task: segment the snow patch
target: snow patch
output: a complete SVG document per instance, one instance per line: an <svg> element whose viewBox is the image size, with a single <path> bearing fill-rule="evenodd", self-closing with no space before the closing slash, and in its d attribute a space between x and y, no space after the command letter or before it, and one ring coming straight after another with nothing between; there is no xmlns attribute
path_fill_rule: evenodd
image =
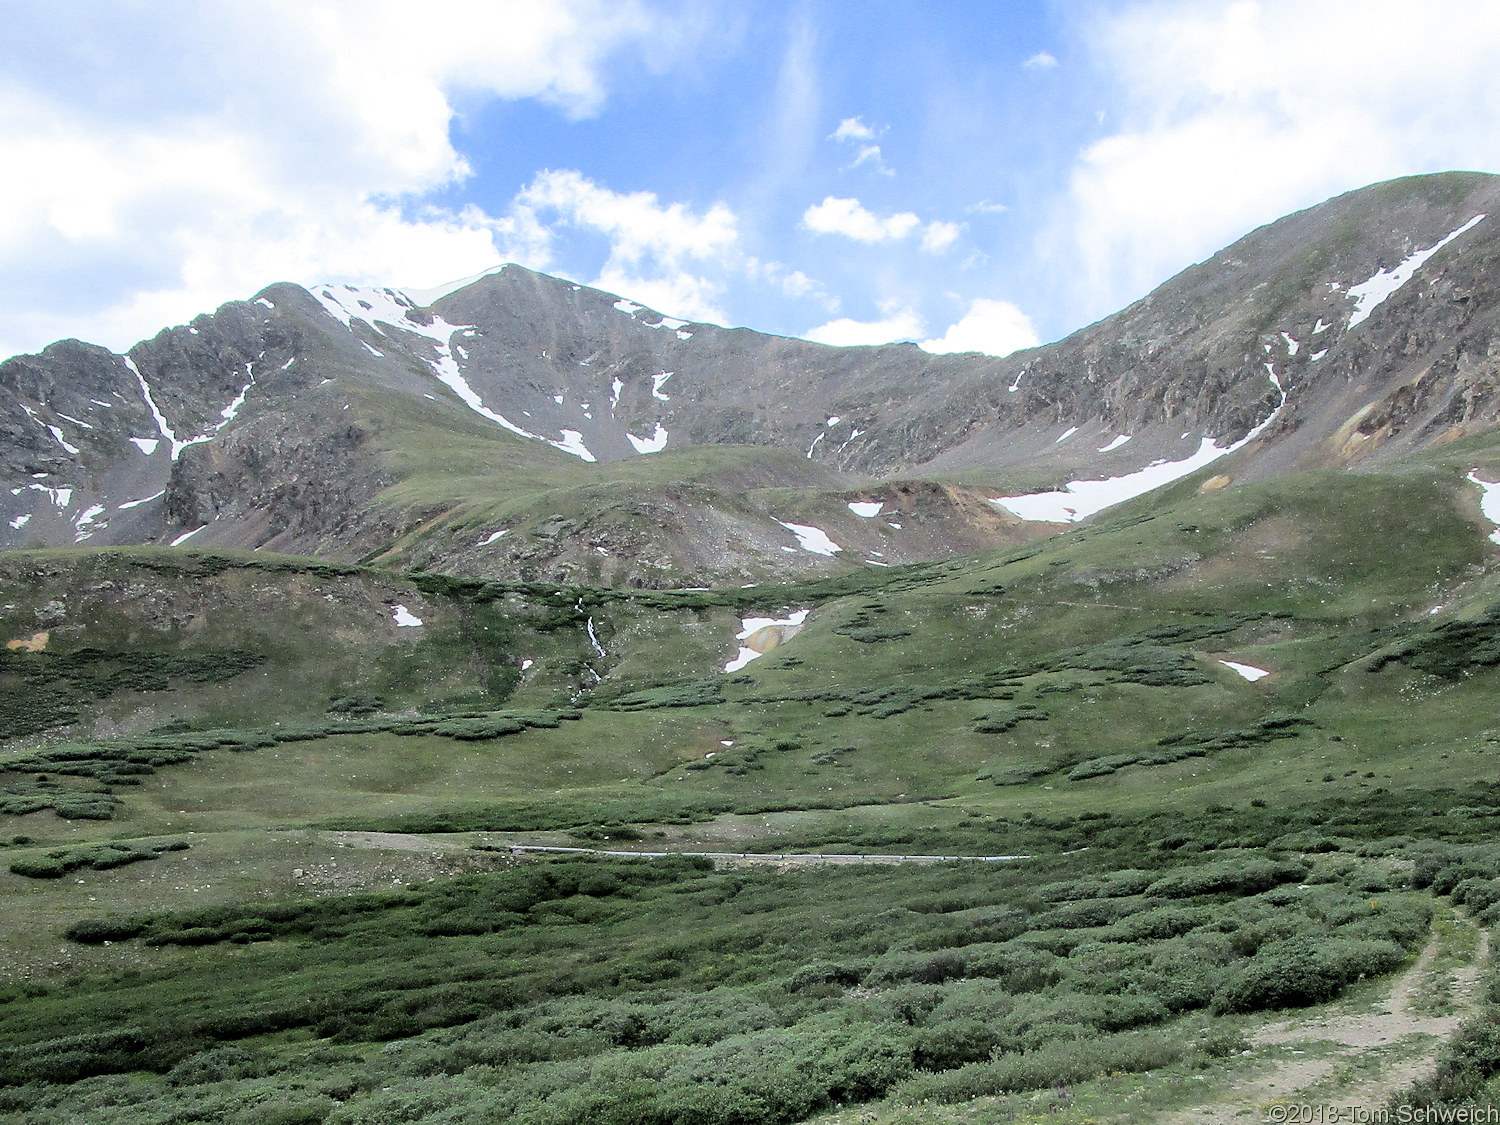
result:
<svg viewBox="0 0 1500 1125"><path fill-rule="evenodd" d="M1414 252L1391 270L1379 270L1363 283L1350 287L1346 295L1356 300L1356 306L1347 327L1351 329L1367 318L1376 308L1405 284L1426 261L1450 242L1479 223L1487 216L1481 213L1454 230L1429 248Z"/></svg>
<svg viewBox="0 0 1500 1125"><path fill-rule="evenodd" d="M274 309L275 305L269 300L263 297L255 299L255 303L263 306L268 309Z"/></svg>
<svg viewBox="0 0 1500 1125"><path fill-rule="evenodd" d="M520 670L524 672L530 669L534 664L534 660L527 658L528 659L523 659Z"/></svg>
<svg viewBox="0 0 1500 1125"><path fill-rule="evenodd" d="M54 425L47 424L46 428L53 437L65 451L71 455L76 456L80 453L80 449L68 442L60 429Z"/></svg>
<svg viewBox="0 0 1500 1125"><path fill-rule="evenodd" d="M1078 432L1079 427L1073 426L1067 429L1055 440L1054 444L1061 443Z"/></svg>
<svg viewBox="0 0 1500 1125"><path fill-rule="evenodd" d="M742 628L735 638L742 642L757 639L755 635L774 627L780 627L780 633L777 637L778 644L790 639L793 630L799 630L809 615L810 610L805 609L791 612L786 618L779 619L765 618L742 618ZM738 671L770 649L759 650L741 643L737 655L724 666L725 673ZM732 740L720 741L725 747L733 745Z"/></svg>
<svg viewBox="0 0 1500 1125"><path fill-rule="evenodd" d="M855 515L865 518L872 518L879 515L883 507L883 502L849 502L847 506Z"/></svg>
<svg viewBox="0 0 1500 1125"><path fill-rule="evenodd" d="M805 457L811 459L817 444L826 437L826 430L816 435L809 447Z"/></svg>
<svg viewBox="0 0 1500 1125"><path fill-rule="evenodd" d="M662 386L673 376L674 372L667 371L659 373L652 376L652 388L651 393L653 397L661 401L669 401L669 397L661 393Z"/></svg>
<svg viewBox="0 0 1500 1125"><path fill-rule="evenodd" d="M640 438L627 432L626 436L637 453L642 455L656 453L664 449L668 439L668 433L660 422L657 422L653 436L649 438Z"/></svg>
<svg viewBox="0 0 1500 1125"><path fill-rule="evenodd" d="M57 412L59 417L66 421L79 426L82 428L91 430L94 428L93 425L87 422L59 412Z"/></svg>
<svg viewBox="0 0 1500 1125"><path fill-rule="evenodd" d="M1313 334L1320 334L1333 326L1324 322L1321 317L1319 317L1313 329Z"/></svg>
<svg viewBox="0 0 1500 1125"><path fill-rule="evenodd" d="M129 440L137 446L144 455L153 456L160 443L160 439L155 438L149 439L145 438L131 437Z"/></svg>
<svg viewBox="0 0 1500 1125"><path fill-rule="evenodd" d="M1016 376L1013 382L1007 387L1007 391L1011 393L1017 392L1023 377L1027 373L1023 368Z"/></svg>
<svg viewBox="0 0 1500 1125"><path fill-rule="evenodd" d="M282 366L281 364L281 370L285 370L291 367L295 362L296 357L292 357L287 360Z"/></svg>
<svg viewBox="0 0 1500 1125"><path fill-rule="evenodd" d="M1468 474L1467 479L1481 487L1482 493L1480 504L1482 514L1493 524L1500 525L1500 482L1487 482L1477 478L1476 471ZM1500 530L1496 530L1488 537L1494 542L1500 545Z"/></svg>
<svg viewBox="0 0 1500 1125"><path fill-rule="evenodd" d="M58 509L65 510L70 506L73 492L72 488L55 488L33 483L28 488L46 493Z"/></svg>
<svg viewBox="0 0 1500 1125"><path fill-rule="evenodd" d="M558 393L552 396L555 404L562 405L565 397L563 393Z"/></svg>
<svg viewBox="0 0 1500 1125"><path fill-rule="evenodd" d="M25 526L31 518L31 514L23 514L9 521L9 525L12 529L19 530Z"/></svg>
<svg viewBox="0 0 1500 1125"><path fill-rule="evenodd" d="M633 316L635 312L643 310L644 306L635 303L623 298L621 298L614 303L613 307L619 311Z"/></svg>
<svg viewBox="0 0 1500 1125"><path fill-rule="evenodd" d="M1319 360L1327 354L1328 349L1323 349L1313 353L1309 357L1311 361L1315 361Z"/></svg>
<svg viewBox="0 0 1500 1125"><path fill-rule="evenodd" d="M691 339L693 335L693 333L683 330L678 330L674 333L678 339L685 341Z"/></svg>
<svg viewBox="0 0 1500 1125"><path fill-rule="evenodd" d="M392 607L394 624L399 627L418 627L423 625L423 620L410 612L406 606L399 604Z"/></svg>
<svg viewBox="0 0 1500 1125"><path fill-rule="evenodd" d="M1132 440L1132 435L1118 435L1106 445L1098 448L1098 452L1103 453L1109 452L1122 446Z"/></svg>
<svg viewBox="0 0 1500 1125"><path fill-rule="evenodd" d="M192 530L177 537L169 544L173 547L179 546L203 530L208 525L206 524Z"/></svg>
<svg viewBox="0 0 1500 1125"><path fill-rule="evenodd" d="M1270 674L1269 671L1245 664L1224 660L1217 661L1234 671L1248 681L1254 682Z"/></svg>
<svg viewBox="0 0 1500 1125"><path fill-rule="evenodd" d="M480 541L477 546L482 547L490 545L497 541L508 533L509 529L502 529L492 533L486 538Z"/></svg>
<svg viewBox="0 0 1500 1125"><path fill-rule="evenodd" d="M148 384L136 365L129 356L121 356L123 363L136 377L145 402L157 425L160 434L169 444L171 451L171 459L175 462L183 449L194 442L180 442L155 402Z"/></svg>
<svg viewBox="0 0 1500 1125"><path fill-rule="evenodd" d="M1279 333L1286 344L1289 355L1294 356L1298 353L1299 347L1299 342L1284 331Z"/></svg>
<svg viewBox="0 0 1500 1125"><path fill-rule="evenodd" d="M75 543L80 542L90 537L96 529L92 529L88 526L98 517L106 511L105 505L95 504L86 509L75 521Z"/></svg>
<svg viewBox="0 0 1500 1125"><path fill-rule="evenodd" d="M616 376L611 383L611 394L610 407L613 412L618 403L619 398L624 386L624 381Z"/></svg>
<svg viewBox="0 0 1500 1125"><path fill-rule="evenodd" d="M597 655L602 659L607 657L607 653L599 641L596 634L592 615L586 620L586 632L589 640Z"/></svg>
<svg viewBox="0 0 1500 1125"><path fill-rule="evenodd" d="M1068 483L1063 490L1017 496L991 498L989 502L1005 509L1023 520L1068 523L1077 522L1106 508L1149 492L1181 478L1249 444L1272 424L1285 406L1287 395L1272 369L1267 372L1281 394L1281 401L1268 417L1237 442L1227 447L1220 447L1207 437L1202 438L1199 449L1186 459L1157 461L1138 471L1102 480L1076 480Z"/></svg>
<svg viewBox="0 0 1500 1125"><path fill-rule="evenodd" d="M214 429L216 433L233 421L244 404L248 392L256 383L251 369L253 364L246 363L247 381L236 396L221 412L221 421L215 424Z"/></svg>
<svg viewBox="0 0 1500 1125"><path fill-rule="evenodd" d="M361 345L371 354L376 357L380 358L384 358L384 353L378 350L366 342L361 341Z"/></svg>
<svg viewBox="0 0 1500 1125"><path fill-rule="evenodd" d="M596 462L596 458L588 449L583 441L581 432L576 430L564 428L560 431L563 439L556 441L547 441L549 445L578 457L587 462Z"/></svg>
<svg viewBox="0 0 1500 1125"><path fill-rule="evenodd" d="M136 500L123 503L118 506L119 510L127 510L135 507L140 506L162 497L165 493L165 489L147 497Z"/></svg>
<svg viewBox="0 0 1500 1125"><path fill-rule="evenodd" d="M352 321L359 319L384 336L380 323L426 335L431 330L409 319L405 315L408 310L418 307L410 297L389 287L375 288L363 288L345 284L316 286L311 292L329 315L338 320L346 327L352 327Z"/></svg>
<svg viewBox="0 0 1500 1125"><path fill-rule="evenodd" d="M835 543L820 529L814 526L793 524L777 520L780 525L794 533L802 550L816 554L831 556L843 549Z"/></svg>
<svg viewBox="0 0 1500 1125"><path fill-rule="evenodd" d="M89 399L90 402L96 405L107 408L112 408L114 404L100 400L94 399Z"/></svg>
<svg viewBox="0 0 1500 1125"><path fill-rule="evenodd" d="M664 329L675 331L683 328L689 322L682 320L664 316L658 323L646 325L646 327L657 329Z"/></svg>
<svg viewBox="0 0 1500 1125"><path fill-rule="evenodd" d="M827 418L826 423L825 422L826 427L831 427L836 425L843 420L840 416L831 416Z"/></svg>

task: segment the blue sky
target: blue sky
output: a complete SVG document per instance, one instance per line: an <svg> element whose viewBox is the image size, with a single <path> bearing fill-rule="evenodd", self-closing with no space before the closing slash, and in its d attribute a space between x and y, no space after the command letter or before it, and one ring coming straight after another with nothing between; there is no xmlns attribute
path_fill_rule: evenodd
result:
<svg viewBox="0 0 1500 1125"><path fill-rule="evenodd" d="M1382 0L1152 0L845 2L841 0L437 0L420 8L387 0L113 3L0 0L9 32L0 46L0 147L13 174L0 183L0 355L75 335L117 349L276 280L373 282L421 289L510 260L619 292L669 314L848 344L912 338L932 350L1007 350L1059 337L1112 311L1262 222L1378 179L1451 167L1500 171L1500 90L1490 74L1500 51L1500 5Z"/></svg>

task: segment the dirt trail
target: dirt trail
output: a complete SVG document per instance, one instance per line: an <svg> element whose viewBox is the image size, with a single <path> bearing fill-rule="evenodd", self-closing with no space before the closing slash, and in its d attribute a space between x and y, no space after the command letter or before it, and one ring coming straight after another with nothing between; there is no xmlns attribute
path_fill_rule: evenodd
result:
<svg viewBox="0 0 1500 1125"><path fill-rule="evenodd" d="M1435 934L1412 967L1397 979L1386 1001L1373 1011L1356 1014L1311 1016L1269 1024L1253 1037L1254 1047L1301 1044L1336 1047L1333 1053L1320 1057L1276 1059L1268 1070L1232 1086L1222 1101L1189 1107L1164 1118L1165 1125L1238 1125L1265 1120L1264 1107L1277 1103L1300 1103L1378 1108L1392 1095L1430 1072L1442 1042L1451 1037L1476 1004L1478 979L1489 956L1488 933L1481 928L1471 963L1447 975L1454 1013L1428 1017L1415 1010L1416 999L1438 950L1438 938ZM1377 1076L1338 1081L1337 1072L1375 1060L1394 1047L1403 1057L1393 1058L1378 1067Z"/></svg>
<svg viewBox="0 0 1500 1125"><path fill-rule="evenodd" d="M956 855L883 855L861 854L757 853L717 851L665 850L652 851L524 844L498 844L493 850L508 850L512 855L557 854L634 858L659 858L671 855L706 857L723 864L802 865L825 864L979 862L1009 862L1031 858L1020 855L978 856ZM469 840L415 834L361 831L323 831L317 837L329 842L357 848L456 854L469 851Z"/></svg>

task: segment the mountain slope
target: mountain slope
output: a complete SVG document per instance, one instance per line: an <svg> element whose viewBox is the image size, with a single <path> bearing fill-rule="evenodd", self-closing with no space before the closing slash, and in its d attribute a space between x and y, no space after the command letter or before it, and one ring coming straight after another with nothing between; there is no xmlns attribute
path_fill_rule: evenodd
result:
<svg viewBox="0 0 1500 1125"><path fill-rule="evenodd" d="M1056 343L1004 358L929 355L912 345L843 349L671 319L615 296L508 265L421 308L399 291L280 285L144 342L121 357L72 341L0 365L0 410L8 416L0 531L8 544L185 542L365 558L386 557L487 575L592 575L653 585L723 583L1006 545L1046 531L1019 518L1068 522L1144 487L1236 454L1225 480L1301 467L1381 462L1495 425L1497 366L1490 354L1500 303L1492 280L1500 227L1484 218L1500 199L1496 178L1455 172L1368 187L1262 228L1118 314ZM632 534L596 534L594 570L573 542L528 532L599 512L603 491L620 495ZM917 494L928 534L850 516L840 506ZM1126 476L1152 465L1151 473L1106 488L1101 499L986 503L1072 481ZM848 553L807 552L786 525L815 526ZM524 525L527 537L490 539Z"/></svg>

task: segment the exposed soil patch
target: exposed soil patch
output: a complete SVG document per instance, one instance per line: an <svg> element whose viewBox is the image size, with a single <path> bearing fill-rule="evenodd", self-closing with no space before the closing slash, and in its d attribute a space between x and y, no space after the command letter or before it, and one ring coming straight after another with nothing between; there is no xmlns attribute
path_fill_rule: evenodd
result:
<svg viewBox="0 0 1500 1125"><path fill-rule="evenodd" d="M1421 992L1432 987L1427 974L1439 949L1437 935L1428 943L1415 964L1397 979L1386 1001L1368 1012L1336 1015L1316 1014L1270 1024L1259 1031L1252 1040L1254 1047L1306 1048L1308 1054L1273 1059L1269 1069L1231 1087L1221 1101L1184 1108L1163 1120L1168 1125L1215 1125L1263 1120L1267 1105L1302 1102L1359 1106L1372 1110L1432 1070L1440 1044L1452 1035L1474 1006L1478 977L1488 957L1488 934L1482 931L1471 963L1453 970L1447 983L1453 1010L1445 1015L1425 1016L1417 1009Z"/></svg>

